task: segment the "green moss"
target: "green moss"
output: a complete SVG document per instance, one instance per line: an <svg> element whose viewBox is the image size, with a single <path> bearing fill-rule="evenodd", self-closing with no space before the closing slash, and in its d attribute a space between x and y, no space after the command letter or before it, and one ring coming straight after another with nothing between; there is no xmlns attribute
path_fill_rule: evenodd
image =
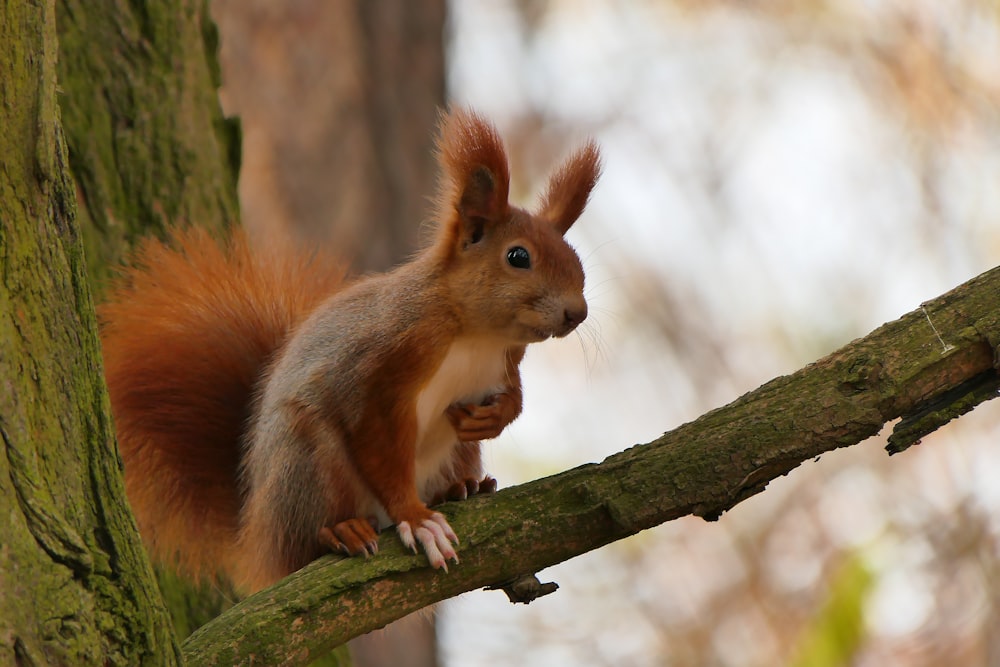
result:
<svg viewBox="0 0 1000 667"><path fill-rule="evenodd" d="M183 640L198 628L233 605L240 598L233 589L224 582L210 582L195 584L180 576L168 568L157 565L156 572L157 582L165 604L170 614L178 637Z"/></svg>
<svg viewBox="0 0 1000 667"><path fill-rule="evenodd" d="M0 576L5 594L0 601L0 637L17 637L14 647L0 642L0 662L31 661L37 664L144 664L154 655L159 665L178 661L178 649L158 597L126 503L108 413L94 313L76 215L76 190L71 176L57 99L56 72L57 52L54 3L6 3L0 24L2 88L0 152L4 157L4 176L0 197L0 336L5 354L0 355L0 422L5 450L0 485L0 497L11 518L0 542Z"/></svg>
<svg viewBox="0 0 1000 667"><path fill-rule="evenodd" d="M238 219L236 188L239 154L239 124L224 120L216 95L218 65L215 51L207 48L206 36L215 30L207 26L207 3L113 3L105 1L60 0L58 22L60 41L59 80L64 93L61 100L72 168L82 209L81 222L93 286L101 290L111 267L119 263L137 238L148 233L161 234L168 225L195 223L217 229Z"/></svg>

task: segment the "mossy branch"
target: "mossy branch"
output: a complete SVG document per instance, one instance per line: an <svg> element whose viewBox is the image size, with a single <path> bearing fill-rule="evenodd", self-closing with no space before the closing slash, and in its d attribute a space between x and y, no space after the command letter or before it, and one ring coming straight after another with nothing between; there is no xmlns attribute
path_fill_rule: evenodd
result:
<svg viewBox="0 0 1000 667"><path fill-rule="evenodd" d="M408 554L393 534L383 535L378 556L369 560L324 557L269 589L248 598L196 632L182 647L189 664L301 664L360 634L376 629L413 611L467 591L511 581L642 530L688 514L714 519L737 503L763 490L770 481L822 453L861 442L878 433L887 422L903 416L897 448L911 443L997 393L997 349L1000 338L1000 266L972 280L791 375L781 377L644 445L636 446L595 463L499 492L495 496L446 505L442 510L463 541L459 551L461 562L447 573L430 570L424 557Z"/></svg>

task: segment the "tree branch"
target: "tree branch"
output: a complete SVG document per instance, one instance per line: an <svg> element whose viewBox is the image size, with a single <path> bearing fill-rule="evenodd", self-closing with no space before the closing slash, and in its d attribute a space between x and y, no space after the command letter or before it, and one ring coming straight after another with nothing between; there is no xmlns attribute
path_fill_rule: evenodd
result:
<svg viewBox="0 0 1000 667"><path fill-rule="evenodd" d="M442 510L463 541L459 552L462 562L446 574L427 568L425 557L406 554L395 535L383 535L378 556L369 560L324 557L269 589L243 601L192 635L183 647L188 664L299 664L420 608L470 590L508 582L664 522L692 513L712 521L737 503L763 490L770 480L823 453L860 442L878 433L886 422L901 417L891 448L895 452L998 393L997 350L1000 339L1000 266L972 280L791 375L780 377L730 403L670 432L650 444L633 447L596 463L499 492L495 496L446 505Z"/></svg>

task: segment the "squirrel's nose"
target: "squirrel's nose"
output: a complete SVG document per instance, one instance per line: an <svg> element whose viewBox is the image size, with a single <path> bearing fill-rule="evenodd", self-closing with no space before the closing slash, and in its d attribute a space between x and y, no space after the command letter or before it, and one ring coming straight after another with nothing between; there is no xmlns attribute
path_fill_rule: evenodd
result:
<svg viewBox="0 0 1000 667"><path fill-rule="evenodd" d="M568 333L574 329L582 322L586 319L588 311L586 301L581 301L580 305L575 305L564 309L563 323L565 332Z"/></svg>

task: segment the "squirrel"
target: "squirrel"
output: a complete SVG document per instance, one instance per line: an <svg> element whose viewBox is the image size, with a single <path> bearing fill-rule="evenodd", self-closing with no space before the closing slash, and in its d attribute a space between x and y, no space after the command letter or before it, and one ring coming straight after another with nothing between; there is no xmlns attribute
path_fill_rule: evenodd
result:
<svg viewBox="0 0 1000 667"><path fill-rule="evenodd" d="M570 334L587 316L582 262L563 236L582 213L601 172L599 150L590 140L552 174L538 210L532 213L507 203L510 179L507 155L495 127L473 111L457 109L442 114L437 147L440 172L434 239L421 253L388 273L349 278L340 264L282 243L255 250L239 231L221 243L198 229L172 230L165 241L146 239L99 309L106 378L125 475L126 491L142 536L155 560L171 562L194 577L224 575L247 593L264 588L330 550L369 557L378 551L377 531L394 524L402 542L416 553L420 547L435 569L457 561L458 538L443 515L428 506L496 489L496 481L482 471L480 441L497 436L522 410L519 365L528 344Z"/></svg>

